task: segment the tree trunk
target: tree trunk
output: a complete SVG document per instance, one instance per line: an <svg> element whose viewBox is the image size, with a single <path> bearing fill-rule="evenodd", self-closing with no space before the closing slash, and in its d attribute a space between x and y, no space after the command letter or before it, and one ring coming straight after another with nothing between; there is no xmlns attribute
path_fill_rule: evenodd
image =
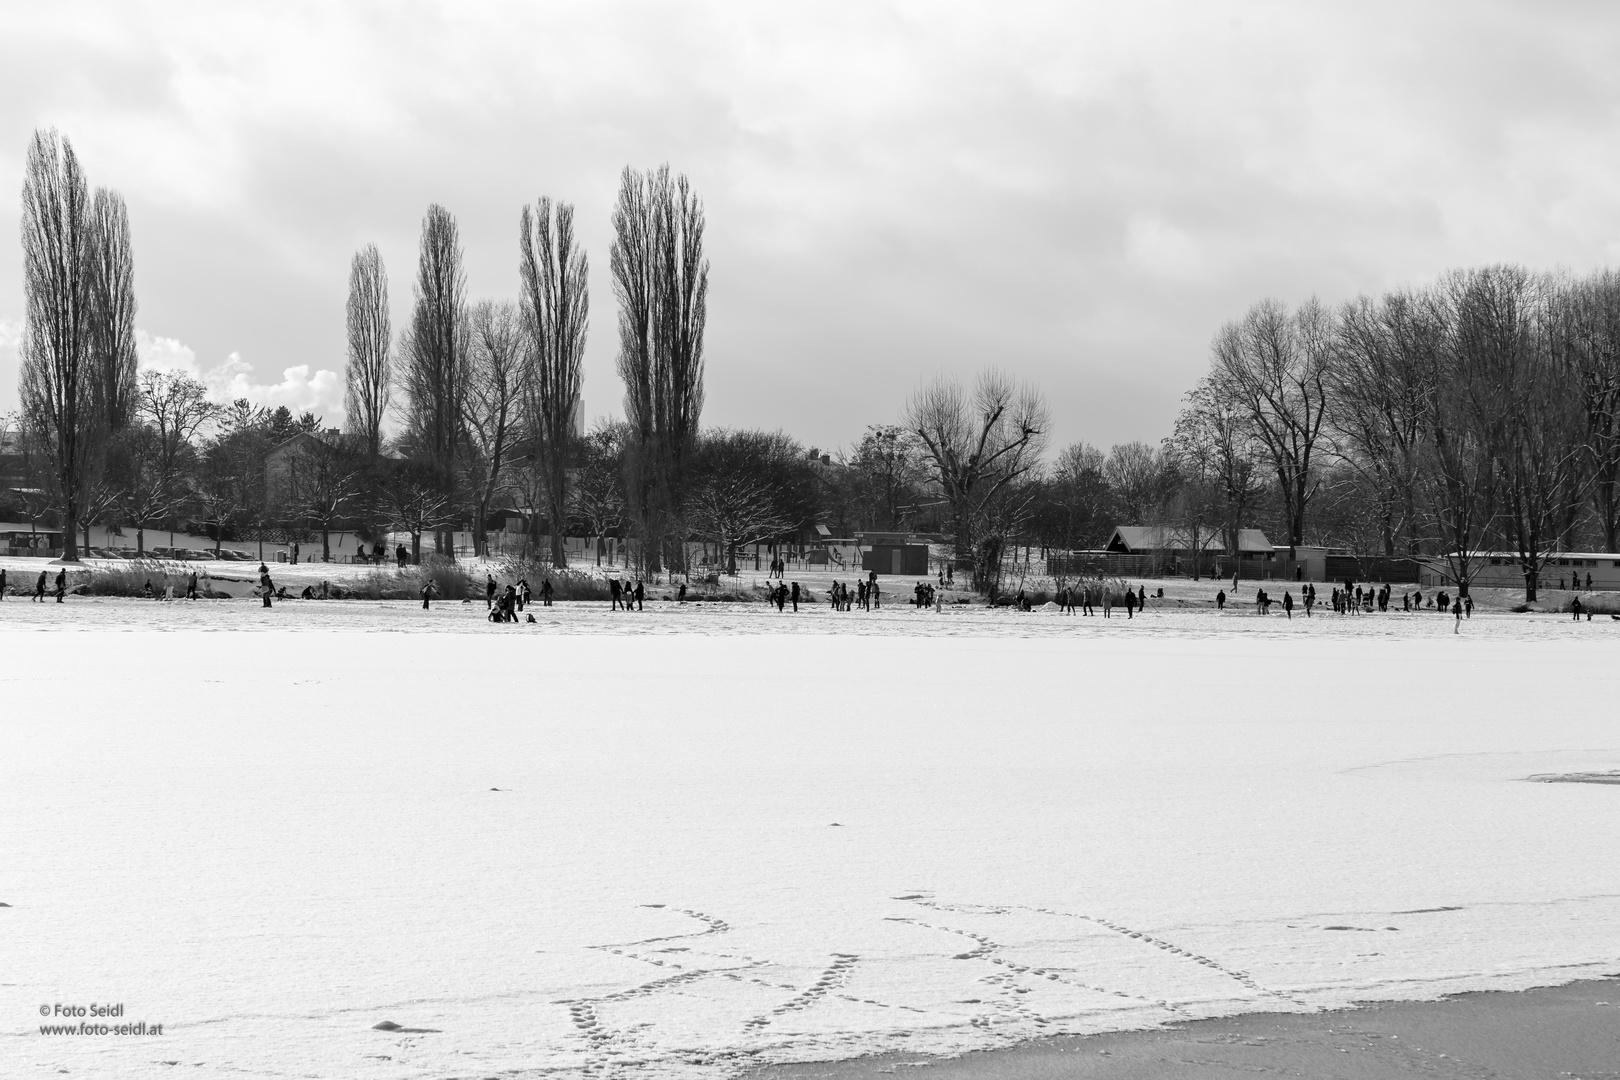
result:
<svg viewBox="0 0 1620 1080"><path fill-rule="evenodd" d="M144 558L144 527L138 524L137 527L137 558Z"/></svg>
<svg viewBox="0 0 1620 1080"><path fill-rule="evenodd" d="M411 531L412 551L412 565L420 565L421 559L421 540L422 534L418 531Z"/></svg>
<svg viewBox="0 0 1620 1080"><path fill-rule="evenodd" d="M1534 602L1537 598L1537 593L1538 575L1532 571L1525 571L1526 593L1526 602Z"/></svg>
<svg viewBox="0 0 1620 1080"><path fill-rule="evenodd" d="M70 504L64 508L63 521L63 549L61 561L66 562L79 562L77 543L78 524L76 507Z"/></svg>
<svg viewBox="0 0 1620 1080"><path fill-rule="evenodd" d="M322 546L323 550L322 563L330 563L329 525L323 521L322 532Z"/></svg>

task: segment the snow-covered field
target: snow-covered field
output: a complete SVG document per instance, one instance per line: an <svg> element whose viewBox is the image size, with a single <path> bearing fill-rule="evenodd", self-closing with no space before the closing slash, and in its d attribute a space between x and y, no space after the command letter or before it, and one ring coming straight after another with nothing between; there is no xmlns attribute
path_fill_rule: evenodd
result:
<svg viewBox="0 0 1620 1080"><path fill-rule="evenodd" d="M580 604L541 610L537 625L490 626L479 605L194 603L74 599L61 606L6 599L0 613L0 1020L0 1075L280 1077L725 1076L756 1062L996 1045L1046 1034L1148 1025L1194 1016L1531 985L1620 970L1620 786L1528 782L1534 774L1620 770L1620 622L1477 613L1458 636L1442 615L1294 618L1153 609L1133 621L977 610L778 614L757 605L655 606L629 617ZM41 1036L41 1005L123 1003L125 1020L165 1025L162 1036Z"/></svg>

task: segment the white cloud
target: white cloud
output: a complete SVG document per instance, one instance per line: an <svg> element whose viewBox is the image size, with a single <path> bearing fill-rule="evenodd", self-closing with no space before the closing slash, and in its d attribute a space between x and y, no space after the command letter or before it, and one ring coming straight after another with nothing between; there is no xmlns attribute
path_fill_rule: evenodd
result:
<svg viewBox="0 0 1620 1080"><path fill-rule="evenodd" d="M340 373L301 364L283 369L280 382L266 383L255 381L255 369L234 351L218 364L204 368L194 350L175 338L159 337L144 331L136 331L140 366L145 369L183 373L201 381L213 399L222 403L242 398L269 409L284 405L295 414L310 411L323 418L328 426L342 426L344 381Z"/></svg>

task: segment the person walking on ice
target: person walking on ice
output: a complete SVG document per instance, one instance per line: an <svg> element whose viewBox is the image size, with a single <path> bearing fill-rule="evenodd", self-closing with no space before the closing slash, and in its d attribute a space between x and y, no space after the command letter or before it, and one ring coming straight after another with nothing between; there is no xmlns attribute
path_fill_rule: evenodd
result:
<svg viewBox="0 0 1620 1080"><path fill-rule="evenodd" d="M1283 600L1283 608L1288 619L1291 620L1294 603L1291 592L1285 589Z"/></svg>
<svg viewBox="0 0 1620 1080"><path fill-rule="evenodd" d="M430 610L430 601L435 591L435 583L430 579L423 584L420 592L422 599L422 606L423 610Z"/></svg>
<svg viewBox="0 0 1620 1080"><path fill-rule="evenodd" d="M272 580L266 567L261 563L260 584L260 589L262 597L262 607L267 608L272 608L272 595L274 588Z"/></svg>
<svg viewBox="0 0 1620 1080"><path fill-rule="evenodd" d="M492 575L486 574L486 609L492 611L497 590L497 584Z"/></svg>
<svg viewBox="0 0 1620 1080"><path fill-rule="evenodd" d="M36 584L34 596L34 601L43 604L47 586L47 572L42 570L39 575Z"/></svg>
<svg viewBox="0 0 1620 1080"><path fill-rule="evenodd" d="M791 586L791 603L794 612L797 614L800 597L800 585L795 581Z"/></svg>
<svg viewBox="0 0 1620 1080"><path fill-rule="evenodd" d="M57 603L64 603L66 587L66 571L65 567L58 571L55 581L55 598Z"/></svg>

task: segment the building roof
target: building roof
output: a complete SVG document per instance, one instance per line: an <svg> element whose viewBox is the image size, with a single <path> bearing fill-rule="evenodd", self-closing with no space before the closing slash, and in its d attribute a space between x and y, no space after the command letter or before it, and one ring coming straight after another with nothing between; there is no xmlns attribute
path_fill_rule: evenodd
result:
<svg viewBox="0 0 1620 1080"><path fill-rule="evenodd" d="M1133 554L1155 551L1188 551L1192 549L1191 530L1176 526L1118 526L1114 531L1106 548L1111 551ZM1241 529L1238 533L1239 553L1273 553L1273 547L1262 531L1257 529ZM1225 536L1223 530L1211 529L1200 533L1198 546L1203 552L1220 553L1225 551Z"/></svg>

